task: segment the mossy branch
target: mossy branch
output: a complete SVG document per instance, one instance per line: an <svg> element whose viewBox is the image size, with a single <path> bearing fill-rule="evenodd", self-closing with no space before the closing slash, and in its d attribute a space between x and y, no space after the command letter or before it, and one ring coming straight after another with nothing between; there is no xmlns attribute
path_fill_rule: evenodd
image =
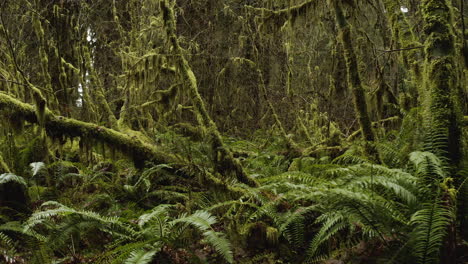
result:
<svg viewBox="0 0 468 264"><path fill-rule="evenodd" d="M44 115L44 126L49 137L65 137L74 138L78 137L84 140L96 140L105 143L122 152L130 156L136 164L140 164L144 161L153 161L159 163L165 163L167 164L174 163L178 160L172 155L158 150L155 146L141 140L135 136L130 136L121 132L94 124L85 122L70 118L55 115L49 110L45 108ZM20 101L4 93L0 93L0 109L7 109L10 113L14 113L14 116L31 123L39 124L35 107L29 104Z"/></svg>
<svg viewBox="0 0 468 264"><path fill-rule="evenodd" d="M357 55L353 46L351 31L351 26L345 16L340 2L333 4L337 26L339 31L339 39L343 45L344 55L348 76L348 83L351 88L355 113L357 117L363 139L368 142L372 142L376 139L373 131L371 121L368 112L368 110L364 87L363 87L359 71ZM379 156L377 150L369 144L366 144L365 149L368 155L372 157L377 161L379 160Z"/></svg>

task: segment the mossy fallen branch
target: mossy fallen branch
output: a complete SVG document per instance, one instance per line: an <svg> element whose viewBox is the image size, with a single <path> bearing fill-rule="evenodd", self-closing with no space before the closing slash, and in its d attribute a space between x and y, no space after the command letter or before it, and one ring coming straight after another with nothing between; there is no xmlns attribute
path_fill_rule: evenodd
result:
<svg viewBox="0 0 468 264"><path fill-rule="evenodd" d="M171 164L180 161L174 156L158 150L155 146L141 140L135 136L130 136L121 132L94 124L60 116L55 115L49 110L45 108L44 117L44 126L49 137L56 138L64 138L62 137L74 138L78 137L83 140L95 140L109 145L125 154L129 155L137 165L142 165L144 161L153 161L157 163L162 163ZM35 124L39 124L36 112L35 107L29 104L20 101L4 93L0 93L0 110L7 109L9 113L20 119Z"/></svg>

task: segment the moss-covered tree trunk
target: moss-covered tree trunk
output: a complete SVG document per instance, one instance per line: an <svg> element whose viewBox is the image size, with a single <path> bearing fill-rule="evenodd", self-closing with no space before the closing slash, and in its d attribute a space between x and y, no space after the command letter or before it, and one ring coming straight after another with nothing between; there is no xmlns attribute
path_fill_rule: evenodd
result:
<svg viewBox="0 0 468 264"><path fill-rule="evenodd" d="M161 2L161 8L163 13L163 17L168 38L172 45L173 51L179 58L179 67L182 75L187 81L192 99L196 112L196 117L199 124L206 132L211 141L214 154L214 162L216 167L216 171L225 175L233 174L239 181L252 186L257 186L257 183L247 175L239 161L234 158L230 150L225 146L215 123L209 115L202 98L198 90L198 86L196 77L183 53L185 53L179 44L176 32L176 22L173 8L170 5L167 0Z"/></svg>
<svg viewBox="0 0 468 264"><path fill-rule="evenodd" d="M456 54L454 33L452 27L452 8L450 1L442 0L422 0L422 11L424 22L423 32L426 36L425 47L424 76L424 83L426 115L426 126L428 127L427 144L427 149L433 152L437 155L449 165L453 172L457 168L462 156L461 145L461 131L460 127L462 120L457 89L458 89L457 67L460 66L455 58ZM448 228L448 232L442 252L441 259L443 263L455 263L456 233L456 222L454 219L452 223ZM454 202L450 195L444 194L442 198L448 207L454 207ZM450 190L442 190L448 193Z"/></svg>
<svg viewBox="0 0 468 264"><path fill-rule="evenodd" d="M344 15L340 1L337 1L333 4L339 32L339 38L343 46L346 63L348 78L348 82L352 92L353 101L355 110L362 133L363 139L368 142L372 142L375 140L375 136L372 127L371 121L368 113L365 92L361 80L358 67L358 60L353 46L351 34L351 27ZM378 160L378 155L374 147L367 145L366 150L370 156L372 156Z"/></svg>
<svg viewBox="0 0 468 264"><path fill-rule="evenodd" d="M455 59L456 53L454 42L455 41L451 26L452 20L451 7L446 0L426 0L422 2L422 10L424 18L424 32L426 36L425 48L424 77L425 105L427 113L427 124L430 129L427 140L430 150L447 160L450 165L457 166L461 158L461 138L460 127L462 120L462 116L459 110L459 100L457 90L458 81L457 74L457 68L459 66Z"/></svg>

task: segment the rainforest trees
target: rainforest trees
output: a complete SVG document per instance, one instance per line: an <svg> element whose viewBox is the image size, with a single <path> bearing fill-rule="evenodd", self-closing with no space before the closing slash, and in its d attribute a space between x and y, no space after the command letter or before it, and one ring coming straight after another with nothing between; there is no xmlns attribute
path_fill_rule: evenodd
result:
<svg viewBox="0 0 468 264"><path fill-rule="evenodd" d="M125 1L5 0L0 5L0 262L15 263L365 263L466 263L468 186L466 165L467 67L467 9L464 1L432 0L415 1L399 0L358 1L354 0L131 0Z"/></svg>

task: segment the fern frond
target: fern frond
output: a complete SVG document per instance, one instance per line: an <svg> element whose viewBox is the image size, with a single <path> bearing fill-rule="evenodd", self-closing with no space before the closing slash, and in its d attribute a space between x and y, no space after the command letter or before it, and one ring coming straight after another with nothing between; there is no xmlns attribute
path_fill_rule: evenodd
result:
<svg viewBox="0 0 468 264"><path fill-rule="evenodd" d="M323 222L322 226L319 232L313 238L307 251L307 258L310 262L314 257L317 257L319 248L322 244L330 238L335 235L340 231L348 227L348 223L345 221L345 217L339 212L335 213L331 213L325 214L318 218L316 222Z"/></svg>
<svg viewBox="0 0 468 264"><path fill-rule="evenodd" d="M234 263L233 254L231 248L230 242L220 233L212 230L208 230L203 233L204 238L207 240L208 244L212 246L228 263Z"/></svg>
<svg viewBox="0 0 468 264"><path fill-rule="evenodd" d="M304 244L305 240L305 228L306 218L302 213L298 213L287 218L286 222L280 227L280 230L284 237L287 239L290 244L296 247L299 247Z"/></svg>
<svg viewBox="0 0 468 264"><path fill-rule="evenodd" d="M398 144L390 143L378 143L377 145L381 159L384 163L386 165L393 168L401 168L404 163L406 162L407 158L405 158L406 154L402 152L398 145Z"/></svg>
<svg viewBox="0 0 468 264"><path fill-rule="evenodd" d="M446 177L446 169L443 164L441 160L434 154L429 152L423 152L418 151L410 153L410 159L415 169L415 175L423 180L429 184L437 183L441 180Z"/></svg>
<svg viewBox="0 0 468 264"><path fill-rule="evenodd" d="M216 217L212 216L209 212L205 211L198 211L193 214L188 216L183 215L179 218L172 221L171 224L185 223L195 227L202 232L204 237L207 241L218 253L224 257L224 259L230 263L233 263L233 255L231 250L229 241L223 237L221 233L212 230L211 226L217 222Z"/></svg>
<svg viewBox="0 0 468 264"><path fill-rule="evenodd" d="M153 210L149 213L141 215L138 219L138 225L141 227L145 226L148 223L152 221L157 218L160 220L162 218L166 218L168 214L169 209L174 207L173 205L163 204L151 209Z"/></svg>
<svg viewBox="0 0 468 264"><path fill-rule="evenodd" d="M16 174L10 173L5 173L0 175L0 185L2 185L9 182L14 182L24 186L27 186L27 184L23 177L15 175Z"/></svg>
<svg viewBox="0 0 468 264"><path fill-rule="evenodd" d="M126 259L124 263L127 264L147 264L151 262L154 256L158 251L156 250L144 251L146 250L135 250L131 252L129 257Z"/></svg>
<svg viewBox="0 0 468 264"><path fill-rule="evenodd" d="M352 165L359 164L367 163L371 162L367 159L363 157L355 155L351 153L344 153L344 154L335 158L332 162L333 164L344 165Z"/></svg>
<svg viewBox="0 0 468 264"><path fill-rule="evenodd" d="M418 263L423 264L437 263L440 249L443 243L444 238L447 233L447 229L453 218L453 212L452 212L438 201L428 204L424 204L423 208L415 213L411 218L411 224L415 226L414 230L410 235L410 240L413 244L413 251L418 260Z"/></svg>
<svg viewBox="0 0 468 264"><path fill-rule="evenodd" d="M64 217L69 221L84 222L92 223L92 226L99 226L101 230L113 234L129 238L137 235L136 231L127 225L123 223L116 217L106 217L91 211L82 211L73 209L54 201L42 203L41 208L52 207L52 209L47 209L43 211L38 211L32 214L26 223L24 231L33 233L36 232L32 229L38 225L43 224L53 218L57 218L60 219ZM76 216L73 218L69 217Z"/></svg>

